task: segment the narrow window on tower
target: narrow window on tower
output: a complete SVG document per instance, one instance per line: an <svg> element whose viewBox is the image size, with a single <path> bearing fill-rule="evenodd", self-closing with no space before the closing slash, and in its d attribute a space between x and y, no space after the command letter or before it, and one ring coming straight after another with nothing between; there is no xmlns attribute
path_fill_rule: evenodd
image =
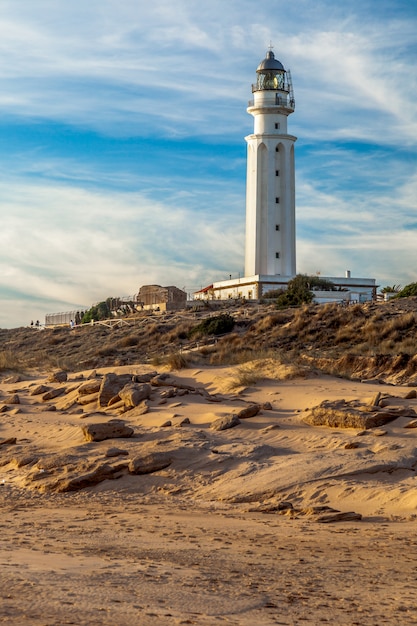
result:
<svg viewBox="0 0 417 626"><path fill-rule="evenodd" d="M279 259L280 257L280 252L276 252L276 258Z"/></svg>
<svg viewBox="0 0 417 626"><path fill-rule="evenodd" d="M279 152L279 148L278 145L275 149L276 152Z"/></svg>
<svg viewBox="0 0 417 626"><path fill-rule="evenodd" d="M276 204L279 204L280 202L280 198L278 197L277 196L275 200Z"/></svg>
<svg viewBox="0 0 417 626"><path fill-rule="evenodd" d="M276 224L276 231L280 231L280 225L278 224Z"/></svg>
<svg viewBox="0 0 417 626"><path fill-rule="evenodd" d="M275 172L276 177L279 177L280 176L280 172L281 171L277 170Z"/></svg>
<svg viewBox="0 0 417 626"><path fill-rule="evenodd" d="M275 123L275 129L280 129L280 123Z"/></svg>

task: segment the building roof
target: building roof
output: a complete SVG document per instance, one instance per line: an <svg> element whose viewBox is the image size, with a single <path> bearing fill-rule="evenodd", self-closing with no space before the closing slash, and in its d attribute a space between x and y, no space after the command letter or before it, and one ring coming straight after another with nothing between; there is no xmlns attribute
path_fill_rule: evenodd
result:
<svg viewBox="0 0 417 626"><path fill-rule="evenodd" d="M208 286L201 289L193 293L199 294L197 293L205 293L213 289L213 284L212 284Z"/></svg>
<svg viewBox="0 0 417 626"><path fill-rule="evenodd" d="M276 59L274 54L272 50L268 50L265 58L259 65L256 71L259 73L266 71L285 71L283 65Z"/></svg>

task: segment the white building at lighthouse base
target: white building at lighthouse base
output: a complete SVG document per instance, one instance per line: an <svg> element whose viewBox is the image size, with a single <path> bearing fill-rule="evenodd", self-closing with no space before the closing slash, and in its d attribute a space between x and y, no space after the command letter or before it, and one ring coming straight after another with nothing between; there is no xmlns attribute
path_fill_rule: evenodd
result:
<svg viewBox="0 0 417 626"><path fill-rule="evenodd" d="M253 276L245 276L216 282L201 290L194 293L194 300L214 301L219 300L248 300L261 301L271 290L286 290L289 282L295 276L265 275L255 275ZM320 303L336 302L345 303L363 302L376 300L376 292L377 286L374 278L366 278L352 277L350 271L346 270L346 277L319 277L334 284L334 291L313 291L315 302Z"/></svg>

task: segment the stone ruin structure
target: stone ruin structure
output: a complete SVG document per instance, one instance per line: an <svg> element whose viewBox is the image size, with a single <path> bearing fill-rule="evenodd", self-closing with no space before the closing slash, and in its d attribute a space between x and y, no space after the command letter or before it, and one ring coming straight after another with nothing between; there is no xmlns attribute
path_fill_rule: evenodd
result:
<svg viewBox="0 0 417 626"><path fill-rule="evenodd" d="M163 287L159 285L147 285L140 287L139 292L137 295L137 306L145 310L173 311L183 309L186 307L187 295L184 291L174 286L169 286Z"/></svg>

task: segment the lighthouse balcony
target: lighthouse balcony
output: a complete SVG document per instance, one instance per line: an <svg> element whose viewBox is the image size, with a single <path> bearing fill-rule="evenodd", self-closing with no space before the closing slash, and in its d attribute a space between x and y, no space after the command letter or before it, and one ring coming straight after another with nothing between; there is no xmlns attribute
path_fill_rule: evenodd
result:
<svg viewBox="0 0 417 626"><path fill-rule="evenodd" d="M266 106L269 107L275 107L280 108L291 111L295 111L295 102L294 98L288 97L285 95L275 94L275 99L271 101L265 102L256 101L256 103L254 99L248 101L248 108L259 106L262 107Z"/></svg>

